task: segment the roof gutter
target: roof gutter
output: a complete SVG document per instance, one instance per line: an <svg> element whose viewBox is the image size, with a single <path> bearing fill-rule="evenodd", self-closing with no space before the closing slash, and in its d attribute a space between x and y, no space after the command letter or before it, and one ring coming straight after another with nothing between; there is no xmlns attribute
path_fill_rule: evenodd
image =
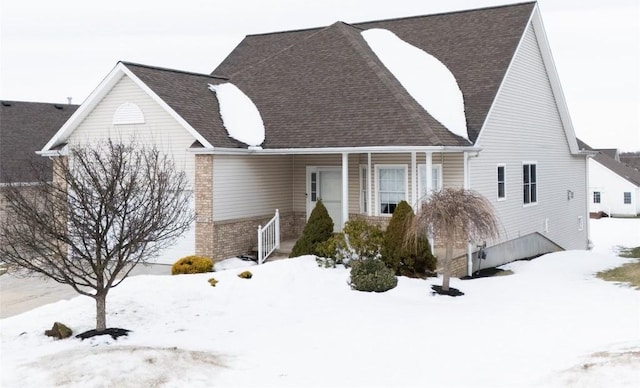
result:
<svg viewBox="0 0 640 388"><path fill-rule="evenodd" d="M210 154L247 155L251 154L262 155L280 155L303 154L330 154L353 153L393 153L416 152L465 152L480 152L483 148L472 146L400 146L396 147L378 146L372 146L368 147L338 147L316 148L286 148L264 149L215 148L189 148L188 151L197 154Z"/></svg>

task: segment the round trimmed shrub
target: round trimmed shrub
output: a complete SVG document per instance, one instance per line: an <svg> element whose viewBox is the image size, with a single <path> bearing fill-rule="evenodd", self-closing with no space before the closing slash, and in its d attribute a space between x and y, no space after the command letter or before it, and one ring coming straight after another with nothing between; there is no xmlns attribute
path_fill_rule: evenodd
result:
<svg viewBox="0 0 640 388"><path fill-rule="evenodd" d="M253 275L252 274L250 271L244 271L240 273L239 272L238 277L245 279L251 279Z"/></svg>
<svg viewBox="0 0 640 388"><path fill-rule="evenodd" d="M386 266L384 262L378 259L365 258L351 261L351 275L350 284L351 288L359 291L374 292L385 292L397 286L397 278L392 270Z"/></svg>
<svg viewBox="0 0 640 388"><path fill-rule="evenodd" d="M211 259L207 257L193 255L182 258L174 263L172 266L172 275L183 274L193 274L211 272L213 271L213 263Z"/></svg>

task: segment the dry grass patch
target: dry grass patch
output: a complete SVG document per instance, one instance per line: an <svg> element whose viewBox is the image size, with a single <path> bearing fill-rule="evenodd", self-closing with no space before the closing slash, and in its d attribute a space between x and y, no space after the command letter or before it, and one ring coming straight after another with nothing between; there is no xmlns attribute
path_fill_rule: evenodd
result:
<svg viewBox="0 0 640 388"><path fill-rule="evenodd" d="M607 281L626 283L635 288L640 290L640 260L638 260L612 269L600 272L596 275L600 278ZM634 248L621 248L619 255L623 257L634 258L640 258L640 247L636 247Z"/></svg>

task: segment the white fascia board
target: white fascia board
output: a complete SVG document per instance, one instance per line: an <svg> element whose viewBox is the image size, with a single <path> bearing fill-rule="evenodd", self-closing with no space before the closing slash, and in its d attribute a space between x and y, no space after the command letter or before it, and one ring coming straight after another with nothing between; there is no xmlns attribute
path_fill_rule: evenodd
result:
<svg viewBox="0 0 640 388"><path fill-rule="evenodd" d="M180 124L198 141L205 147L210 148L214 147L206 139L175 111L162 99L130 70L126 66L126 65L119 64L123 66L124 75L125 74L138 86L144 91L157 103L171 116Z"/></svg>
<svg viewBox="0 0 640 388"><path fill-rule="evenodd" d="M93 110L121 79L126 75L168 113L196 139L204 146L210 148L214 148L211 144L178 114L130 70L120 61L114 68L65 123L61 128L38 153L44 155L52 150L52 148L66 141L66 140L77 127Z"/></svg>
<svg viewBox="0 0 640 388"><path fill-rule="evenodd" d="M270 154L286 155L301 154L330 154L353 153L396 153L419 152L441 152L445 153L464 152L479 152L483 149L479 147L465 146L399 146L395 147L377 146L371 147L339 147L317 148L293 148L271 149L222 148L189 148L188 151L197 154L241 154L245 155L252 154L259 154L263 155Z"/></svg>
<svg viewBox="0 0 640 388"><path fill-rule="evenodd" d="M531 22L537 39L545 68L547 72L552 90L564 129L568 144L572 154L578 154L580 150L578 146L567 103L565 98L547 37L537 2L534 8L533 17Z"/></svg>
<svg viewBox="0 0 640 388"><path fill-rule="evenodd" d="M64 142L76 128L88 115L117 83L121 79L124 74L122 70L123 66L122 63L118 63L96 88L55 134L45 145L38 154L44 155L45 153L50 152L52 148Z"/></svg>

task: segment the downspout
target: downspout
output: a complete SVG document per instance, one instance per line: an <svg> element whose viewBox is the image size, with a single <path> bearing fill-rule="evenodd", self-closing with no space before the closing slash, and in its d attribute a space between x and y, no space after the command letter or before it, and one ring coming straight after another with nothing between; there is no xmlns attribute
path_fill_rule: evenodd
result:
<svg viewBox="0 0 640 388"><path fill-rule="evenodd" d="M463 187L466 191L470 189L469 164L469 156L467 152L463 152ZM469 241L467 244L467 275L471 277L473 272L472 251L472 245Z"/></svg>

